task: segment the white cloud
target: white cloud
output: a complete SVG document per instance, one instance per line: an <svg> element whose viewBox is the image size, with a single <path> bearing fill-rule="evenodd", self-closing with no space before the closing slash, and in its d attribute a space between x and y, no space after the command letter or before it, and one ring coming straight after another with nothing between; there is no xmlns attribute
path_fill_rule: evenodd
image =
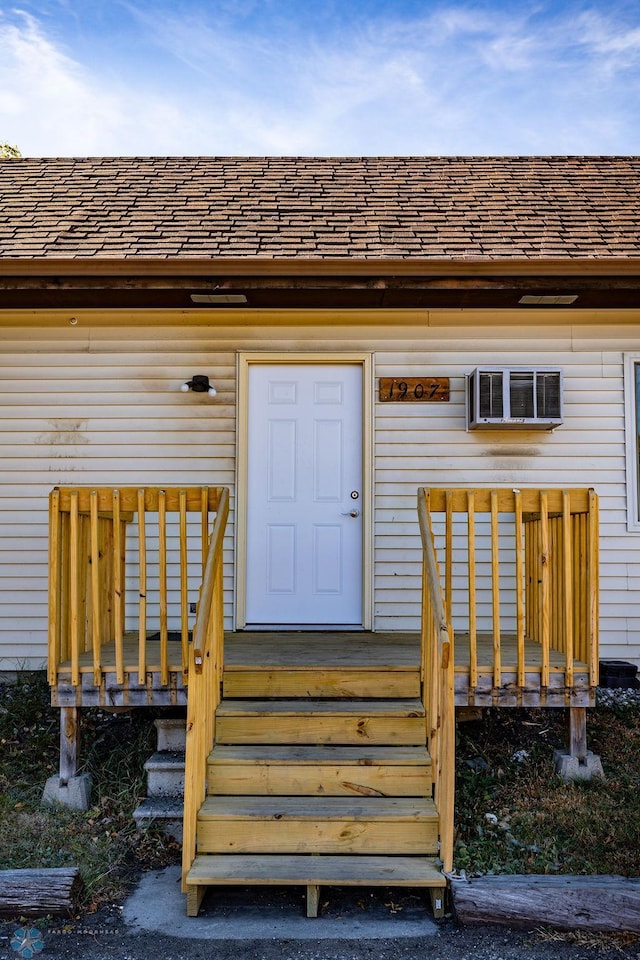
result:
<svg viewBox="0 0 640 960"><path fill-rule="evenodd" d="M3 125L2 136L19 144L24 152L52 155L58 152L66 152L69 144L80 131L88 152L104 143L104 133L117 128L122 119L117 98L94 87L83 68L60 51L46 38L38 24L32 17L24 13L14 22L0 21L0 88L3 92L0 102L0 121Z"/></svg>
<svg viewBox="0 0 640 960"><path fill-rule="evenodd" d="M24 13L0 17L0 137L19 144L24 154L283 153L351 154L372 153L587 153L640 152L640 90L639 86L640 26L589 12L573 18L567 11L541 17L539 9L488 7L445 6L422 18L359 19L349 31L327 29L315 33L299 24L267 34L251 29L255 0L225 0L214 7L218 15L172 15L152 16L133 2L122 3L123 16L130 15L145 67L124 61L115 48L109 61L81 62L82 48L64 49L40 21Z"/></svg>

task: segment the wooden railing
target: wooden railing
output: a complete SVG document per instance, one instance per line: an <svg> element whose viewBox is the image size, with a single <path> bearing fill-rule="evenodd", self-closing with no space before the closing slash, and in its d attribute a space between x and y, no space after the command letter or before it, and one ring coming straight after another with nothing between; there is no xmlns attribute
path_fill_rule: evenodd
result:
<svg viewBox="0 0 640 960"><path fill-rule="evenodd" d="M215 714L221 695L224 637L223 596L223 541L228 512L228 492L225 488L221 495L214 527L209 544L192 643L189 653L189 681L187 707L183 833L182 874L183 892L186 892L186 876L195 858L197 815L206 793L207 758L212 748L215 734Z"/></svg>
<svg viewBox="0 0 640 960"><path fill-rule="evenodd" d="M136 671L142 684L147 673L150 629L158 635L160 683L169 682L169 632L180 637L179 667L187 680L189 636L189 592L198 588L204 573L212 517L229 498L224 488L100 488L74 487L54 489L50 496L49 595L49 682L55 685L62 670L76 687L88 662L96 687L104 674L103 657L106 645L115 645L110 652L110 670L114 670L117 684L123 684L126 671Z"/></svg>
<svg viewBox="0 0 640 960"><path fill-rule="evenodd" d="M421 670L427 725L426 738L431 757L434 783L434 800L439 817L440 857L445 872L451 872L453 864L455 762L454 652L453 648L454 638L452 625L447 613L442 588L426 491L418 490L418 514L423 550L422 583Z"/></svg>
<svg viewBox="0 0 640 960"><path fill-rule="evenodd" d="M576 661L586 665L590 688L596 687L598 678L598 499L592 489L537 490L471 489L428 489L420 490L420 498L436 531L436 541L442 556L445 616L468 641L469 689L475 689L478 679L480 636L484 639L481 653L484 665L490 657L494 690L500 690L503 682L504 640L508 635L515 645L516 685L522 690L530 664L527 660L527 644L537 644L536 670L540 672L540 687L545 690L549 684L552 651L563 656L553 660L563 668L567 690L572 686Z"/></svg>

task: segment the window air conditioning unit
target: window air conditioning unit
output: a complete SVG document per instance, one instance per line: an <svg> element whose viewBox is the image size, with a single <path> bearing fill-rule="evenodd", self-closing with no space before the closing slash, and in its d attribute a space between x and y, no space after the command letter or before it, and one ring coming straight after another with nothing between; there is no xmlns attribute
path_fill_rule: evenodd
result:
<svg viewBox="0 0 640 960"><path fill-rule="evenodd" d="M470 430L484 427L542 429L550 430L562 423L563 416L562 399L562 373L559 369L493 368L477 368L467 378L467 423Z"/></svg>

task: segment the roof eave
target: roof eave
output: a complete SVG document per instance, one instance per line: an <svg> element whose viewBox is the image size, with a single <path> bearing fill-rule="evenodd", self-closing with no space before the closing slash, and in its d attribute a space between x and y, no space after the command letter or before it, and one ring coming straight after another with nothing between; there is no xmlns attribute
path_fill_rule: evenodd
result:
<svg viewBox="0 0 640 960"><path fill-rule="evenodd" d="M463 258L458 259L406 258L254 258L96 258L0 258L0 276L204 276L209 275L244 276L436 276L640 276L640 258L611 257L603 258Z"/></svg>

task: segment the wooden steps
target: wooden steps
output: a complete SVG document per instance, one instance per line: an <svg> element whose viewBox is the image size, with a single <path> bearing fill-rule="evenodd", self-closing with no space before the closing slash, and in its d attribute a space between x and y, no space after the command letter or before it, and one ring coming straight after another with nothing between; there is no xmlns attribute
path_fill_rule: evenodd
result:
<svg viewBox="0 0 640 960"><path fill-rule="evenodd" d="M420 695L420 675L415 669L390 667L376 668L339 667L333 668L299 668L243 669L225 670L223 681L223 697L228 698L259 697L286 697L335 698L341 697L414 698Z"/></svg>
<svg viewBox="0 0 640 960"><path fill-rule="evenodd" d="M258 700L254 701L234 700L223 700L218 709L216 720L216 738L218 742L232 744L310 744L329 743L346 745L371 744L422 745L425 741L425 710L420 700L346 700Z"/></svg>
<svg viewBox="0 0 640 960"><path fill-rule="evenodd" d="M216 710L214 747L208 758L207 794L196 823L197 856L186 878L188 914L196 915L207 886L229 883L256 884L299 884L307 886L307 915L317 916L319 888L323 885L418 885L430 889L436 915L442 915L445 881L437 866L439 820L432 798L431 760L426 749L425 706L414 693L419 682L419 671L399 670L403 683L385 677L383 671L360 668L345 683L346 670L318 671L269 667L263 675L256 671L237 671L232 682L225 677L225 692L234 691L223 699Z"/></svg>
<svg viewBox="0 0 640 960"><path fill-rule="evenodd" d="M210 754L208 768L208 791L210 795L271 795L294 796L316 795L407 796L431 796L431 764L428 752L424 747L412 746L395 747L385 746L370 747L323 745L319 746L229 745L218 744Z"/></svg>
<svg viewBox="0 0 640 960"><path fill-rule="evenodd" d="M188 875L188 883L195 885L216 885L232 883L249 885L267 883L282 885L301 885L305 884L371 886L374 875L381 886L443 886L443 877L431 857L407 856L332 856L320 857L312 855L277 855L256 857L251 855L221 855L214 858L203 856L197 856Z"/></svg>
<svg viewBox="0 0 640 960"><path fill-rule="evenodd" d="M210 886L233 884L248 885L304 885L307 890L307 917L316 917L318 911L319 889L323 886L382 886L423 887L429 890L434 917L444 916L444 879L433 858L413 856L354 856L274 855L261 856L243 855L220 855L215 857L197 856L187 877L188 889L188 916L197 916L204 892Z"/></svg>
<svg viewBox="0 0 640 960"><path fill-rule="evenodd" d="M388 851L401 854L436 855L438 831L437 816L431 800L425 798L277 797L208 797L199 814L197 838L198 851L204 853L361 853L382 854Z"/></svg>

